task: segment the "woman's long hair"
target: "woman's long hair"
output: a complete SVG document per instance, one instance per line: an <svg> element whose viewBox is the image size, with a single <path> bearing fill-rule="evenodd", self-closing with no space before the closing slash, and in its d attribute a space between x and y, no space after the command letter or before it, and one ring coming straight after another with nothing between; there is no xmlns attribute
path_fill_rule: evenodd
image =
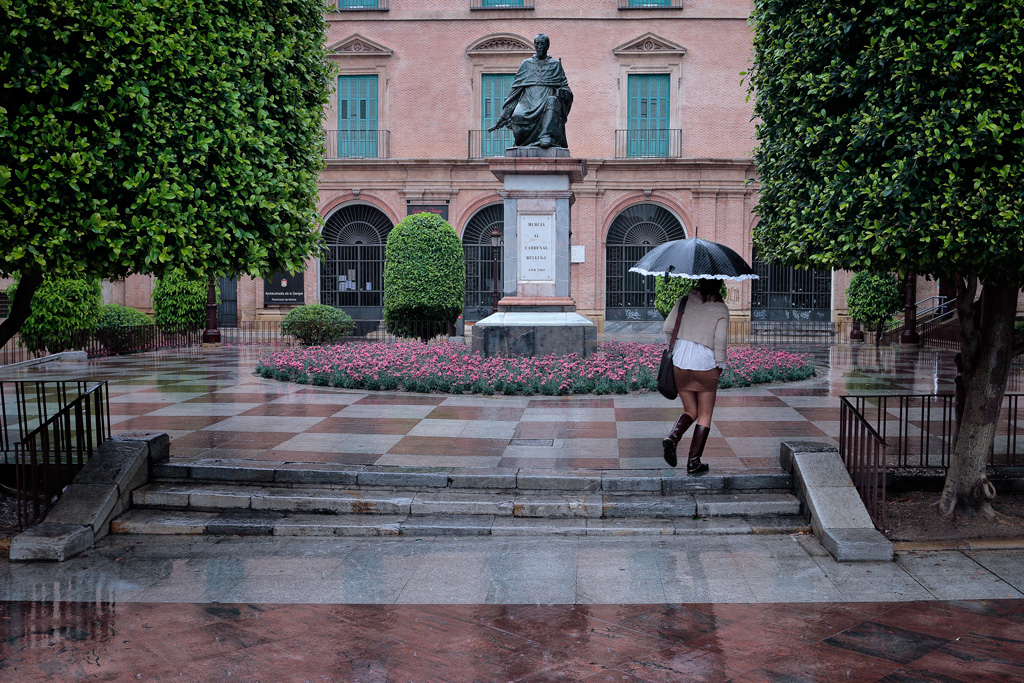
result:
<svg viewBox="0 0 1024 683"><path fill-rule="evenodd" d="M722 281L715 279L706 279L702 278L697 281L695 289L700 293L704 301L709 301L722 302L723 300L721 293Z"/></svg>

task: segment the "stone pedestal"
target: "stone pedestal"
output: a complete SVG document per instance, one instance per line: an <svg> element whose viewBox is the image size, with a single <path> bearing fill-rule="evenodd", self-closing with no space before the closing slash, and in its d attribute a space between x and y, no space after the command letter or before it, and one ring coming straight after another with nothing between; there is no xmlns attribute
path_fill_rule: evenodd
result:
<svg viewBox="0 0 1024 683"><path fill-rule="evenodd" d="M570 289L570 257L571 207L574 201L571 185L582 180L587 171L585 160L572 159L566 149L510 148L504 157L490 159L490 170L504 185L504 258L503 297L498 303L498 312L478 322L474 328L473 348L486 356L507 355L590 354L596 349L596 324L576 312Z"/></svg>

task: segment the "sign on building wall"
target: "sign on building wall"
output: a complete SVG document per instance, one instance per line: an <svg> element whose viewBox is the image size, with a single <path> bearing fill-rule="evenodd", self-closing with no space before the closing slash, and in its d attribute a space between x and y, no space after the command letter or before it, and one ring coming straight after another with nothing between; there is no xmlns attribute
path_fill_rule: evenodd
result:
<svg viewBox="0 0 1024 683"><path fill-rule="evenodd" d="M448 212L449 208L448 204L435 204L417 203L407 202L407 215L411 215L424 212L436 214L447 221L449 216Z"/></svg>
<svg viewBox="0 0 1024 683"><path fill-rule="evenodd" d="M303 273L291 274L284 272L278 272L264 280L264 307L275 306L300 305L304 304L304 278Z"/></svg>

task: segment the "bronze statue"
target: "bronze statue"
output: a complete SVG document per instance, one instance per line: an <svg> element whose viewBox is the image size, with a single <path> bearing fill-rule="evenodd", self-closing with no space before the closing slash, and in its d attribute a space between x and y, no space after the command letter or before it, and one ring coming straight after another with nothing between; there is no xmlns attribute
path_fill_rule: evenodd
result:
<svg viewBox="0 0 1024 683"><path fill-rule="evenodd" d="M565 123L573 101L573 96L560 61L548 56L550 40L545 34L538 34L534 40L536 54L523 61L513 81L509 97L505 100L499 120L489 131L507 127L513 130L515 147L567 147Z"/></svg>

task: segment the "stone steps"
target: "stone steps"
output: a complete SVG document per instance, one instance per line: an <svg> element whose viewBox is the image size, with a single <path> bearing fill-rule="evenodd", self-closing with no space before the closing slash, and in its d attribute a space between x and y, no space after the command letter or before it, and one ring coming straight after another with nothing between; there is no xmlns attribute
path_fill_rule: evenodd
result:
<svg viewBox="0 0 1024 683"><path fill-rule="evenodd" d="M591 536L654 535L728 535L745 534L810 533L801 517L790 515L771 515L716 517L696 519L681 517L668 519L650 518L537 518L491 515L385 515L341 514L337 515L286 513L263 510L232 510L221 512L206 512L186 510L131 509L112 523L113 533L188 535L360 536L523 536L538 535Z"/></svg>

